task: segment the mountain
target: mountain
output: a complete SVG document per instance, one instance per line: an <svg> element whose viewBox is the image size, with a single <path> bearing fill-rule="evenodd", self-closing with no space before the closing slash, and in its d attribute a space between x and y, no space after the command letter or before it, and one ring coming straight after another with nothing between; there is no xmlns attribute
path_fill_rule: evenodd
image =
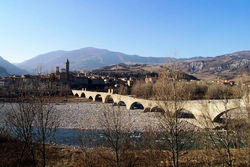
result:
<svg viewBox="0 0 250 167"><path fill-rule="evenodd" d="M33 73L36 68L40 68L48 70L47 72L51 72L54 71L55 67L58 66L61 68L65 68L66 59L69 59L70 63L70 70L94 69L99 68L105 66L123 63L133 64L137 63L148 64L159 64L164 62L175 61L175 59L173 58L157 57L159 58L153 57L143 57L136 55L128 55L123 53L110 51L109 50L93 48L94 47L89 47L81 49L70 51L58 51L50 52L45 54L39 55L31 59L17 65L21 68L25 69Z"/></svg>
<svg viewBox="0 0 250 167"><path fill-rule="evenodd" d="M54 72L57 65L61 68L65 68L66 59L69 59L70 63L70 70L96 69L107 66L115 65L123 63L130 64L142 64L159 65L164 63L165 65L169 66L173 63L177 62L177 68L182 71L200 78L206 77L212 75L216 76L220 76L224 78L232 78L239 75L246 74L250 74L250 51L244 51L232 53L214 57L197 57L182 59L178 59L166 57L144 57L136 55L128 55L123 53L110 51L109 50L93 48L94 47L88 47L77 50L69 51L58 51L50 52L45 54L39 55L31 59L17 65L21 68L25 69L31 72L37 70L45 72Z"/></svg>
<svg viewBox="0 0 250 167"><path fill-rule="evenodd" d="M0 77L5 77L9 75L5 68L1 67L0 68Z"/></svg>
<svg viewBox="0 0 250 167"><path fill-rule="evenodd" d="M223 78L230 79L243 74L250 75L250 51L239 51L241 52L237 52L214 57L203 58L201 57L197 59L192 59L183 61L178 63L178 69L187 72L191 74L195 74L198 76L208 76L215 75Z"/></svg>
<svg viewBox="0 0 250 167"><path fill-rule="evenodd" d="M26 74L29 73L25 70L21 69L10 63L6 60L4 59L0 56L0 75L2 76L6 76L14 74L19 75Z"/></svg>
<svg viewBox="0 0 250 167"><path fill-rule="evenodd" d="M155 65L137 64L133 65L121 64L111 66L103 67L93 71L93 72L102 74L103 73L115 73L128 74L139 73L158 72L162 70L166 67L170 69L174 67L178 70L201 79L215 78L232 79L242 75L249 76L250 74L250 51L243 51L237 52L231 54L227 54L215 57L206 57L208 58L200 57L196 57L188 59L179 59L174 62L165 63L165 65Z"/></svg>

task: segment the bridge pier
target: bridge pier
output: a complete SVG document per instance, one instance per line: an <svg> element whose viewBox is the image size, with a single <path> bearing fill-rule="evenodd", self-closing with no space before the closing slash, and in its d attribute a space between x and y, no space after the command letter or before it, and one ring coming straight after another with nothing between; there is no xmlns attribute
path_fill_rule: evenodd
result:
<svg viewBox="0 0 250 167"><path fill-rule="evenodd" d="M108 89L108 94L113 94L113 89Z"/></svg>

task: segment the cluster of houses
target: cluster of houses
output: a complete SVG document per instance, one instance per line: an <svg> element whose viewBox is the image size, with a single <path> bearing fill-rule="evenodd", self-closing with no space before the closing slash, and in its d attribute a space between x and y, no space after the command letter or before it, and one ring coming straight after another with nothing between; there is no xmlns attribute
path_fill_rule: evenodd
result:
<svg viewBox="0 0 250 167"><path fill-rule="evenodd" d="M134 83L136 78L122 78L116 77L102 76L77 72L69 72L69 62L67 59L66 63L66 67L60 70L59 67L56 67L55 72L50 74L44 75L22 75L20 76L14 75L2 78L0 78L0 96L4 97L8 96L13 97L23 95L44 95L48 94L59 95L66 95L71 94L71 89L80 89L85 88L89 90L102 91L106 91L111 88L114 89L118 89L121 85L129 87L132 87L133 83Z"/></svg>

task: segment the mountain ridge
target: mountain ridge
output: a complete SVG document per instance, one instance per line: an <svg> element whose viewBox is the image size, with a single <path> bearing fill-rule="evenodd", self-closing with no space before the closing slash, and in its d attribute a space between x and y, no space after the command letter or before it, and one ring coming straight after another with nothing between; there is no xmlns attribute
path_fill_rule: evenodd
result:
<svg viewBox="0 0 250 167"><path fill-rule="evenodd" d="M0 68L1 66L0 76L4 77L10 75L16 74L17 75L28 74L28 72L27 71L20 68L19 68L11 63L4 59L0 56Z"/></svg>
<svg viewBox="0 0 250 167"><path fill-rule="evenodd" d="M40 65L47 69L53 70L56 66L63 68L65 63L66 59L69 59L72 68L70 69L72 70L91 69L98 68L109 65L123 63L158 63L167 62L175 58L157 57L159 58L151 57L144 57L136 55L131 55L125 54L120 52L110 51L106 49L99 49L91 47L86 47L88 48L83 48L75 50L69 51L55 51L39 55L35 57L18 64L16 65L18 66L25 69L29 70L31 72L38 66ZM45 61L46 58L46 63Z"/></svg>
<svg viewBox="0 0 250 167"><path fill-rule="evenodd" d="M244 74L249 75L250 73L250 51L238 51L240 52L235 52L230 54L226 54L214 57L211 57L194 60L187 60L179 63L178 65L178 69L187 72L191 74L194 74L202 76L216 75L223 78L230 79L235 78L233 77L239 76Z"/></svg>
<svg viewBox="0 0 250 167"><path fill-rule="evenodd" d="M92 47L87 47L80 49L69 51L58 50L39 55L22 63L18 64L19 67L26 69L32 72L36 67L41 66L45 69L49 69L48 73L49 72L54 72L57 65L61 68L64 68L66 59L69 59L70 63L70 70L72 71L76 70L97 69L106 66L114 65L122 63L129 64L144 64L159 65L163 64L170 65L173 63L178 63L178 69L191 74L208 75L214 74L223 76L227 77L227 75L232 76L239 75L243 73L250 74L250 51L247 50L221 55L214 57L196 57L181 59L172 58L168 57L144 57L137 55L130 55L119 52L114 51L110 51L106 49L100 49Z"/></svg>
<svg viewBox="0 0 250 167"><path fill-rule="evenodd" d="M5 77L9 75L6 69L0 66L0 77Z"/></svg>

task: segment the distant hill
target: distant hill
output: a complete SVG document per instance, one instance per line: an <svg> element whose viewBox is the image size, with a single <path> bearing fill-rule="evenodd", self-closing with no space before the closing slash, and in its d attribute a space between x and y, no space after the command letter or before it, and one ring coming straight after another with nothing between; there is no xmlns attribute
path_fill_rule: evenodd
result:
<svg viewBox="0 0 250 167"><path fill-rule="evenodd" d="M240 51L242 52L237 52L230 54L220 55L222 56L203 58L205 57L198 57L187 59L179 59L172 63L170 62L163 65L171 69L174 65L177 70L181 71L188 74L193 75L198 78L204 79L207 78L218 78L216 77L227 79L232 79L238 76L243 75L250 75L250 51ZM140 64L133 65L120 64L116 65L99 68L93 72L100 72L98 73L104 72L109 73L113 72L126 73L134 73L138 72L142 73L151 72L158 72L162 70L163 66L161 65L152 65Z"/></svg>
<svg viewBox="0 0 250 167"><path fill-rule="evenodd" d="M220 77L230 79L243 74L250 75L250 51L243 51L239 52L236 52L231 54L227 54L215 57L204 58L192 59L179 62L178 63L178 69L191 74L195 74L198 76L204 76L204 77L213 75L220 76Z"/></svg>
<svg viewBox="0 0 250 167"><path fill-rule="evenodd" d="M122 64L107 66L97 69L91 71L92 73L100 75L110 75L110 76L114 75L124 77L145 75L150 76L157 76L158 72L160 72L166 70L166 67L162 65L157 65L139 64L126 64L122 63ZM177 73L177 75L179 79L192 80L198 80L197 78L184 72L181 72L181 71ZM138 75L139 74L141 75Z"/></svg>
<svg viewBox="0 0 250 167"><path fill-rule="evenodd" d="M139 64L128 64L120 63L122 64L107 66L92 70L90 70L90 72L95 74L102 75L109 75L111 76L116 74L116 75L124 77L128 77L132 75L132 76L136 76L137 74L146 75L153 73L157 74L161 69L162 71L162 66L158 65Z"/></svg>
<svg viewBox="0 0 250 167"><path fill-rule="evenodd" d="M70 70L72 71L76 70L97 69L102 67L115 65L123 63L126 64L141 64L160 65L164 64L170 67L172 63L177 63L178 69L182 71L201 78L213 75L214 76L220 76L224 78L232 78L239 75L244 74L250 75L250 51L244 51L232 53L214 57L197 57L181 59L178 59L166 57L144 57L136 55L128 55L123 53L110 51L108 50L95 48L91 47L87 47L82 49L70 51L58 51L50 52L45 54L39 55L33 58L22 63L17 64L17 66L30 72L34 72L37 70L50 73L55 71L55 67L58 66L61 68L65 68L65 62L68 58L70 62Z"/></svg>
<svg viewBox="0 0 250 167"><path fill-rule="evenodd" d="M1 67L0 68L0 77L5 77L9 75L5 68Z"/></svg>
<svg viewBox="0 0 250 167"><path fill-rule="evenodd" d="M89 47L81 49L70 51L58 51L50 52L45 54L39 55L31 59L17 65L21 68L25 69L31 72L34 72L36 68L42 68L46 72L50 72L54 71L55 67L58 66L61 68L64 68L66 59L69 59L70 63L70 70L93 69L116 64L123 63L134 64L138 63L147 64L158 64L171 61L175 61L175 58L155 57L143 57L136 55L128 55L123 53L110 51L109 50L93 48L94 47Z"/></svg>
<svg viewBox="0 0 250 167"><path fill-rule="evenodd" d="M10 63L6 60L4 59L0 56L0 75L2 76L6 76L14 74L19 75L26 74L29 73L25 70L21 69Z"/></svg>

